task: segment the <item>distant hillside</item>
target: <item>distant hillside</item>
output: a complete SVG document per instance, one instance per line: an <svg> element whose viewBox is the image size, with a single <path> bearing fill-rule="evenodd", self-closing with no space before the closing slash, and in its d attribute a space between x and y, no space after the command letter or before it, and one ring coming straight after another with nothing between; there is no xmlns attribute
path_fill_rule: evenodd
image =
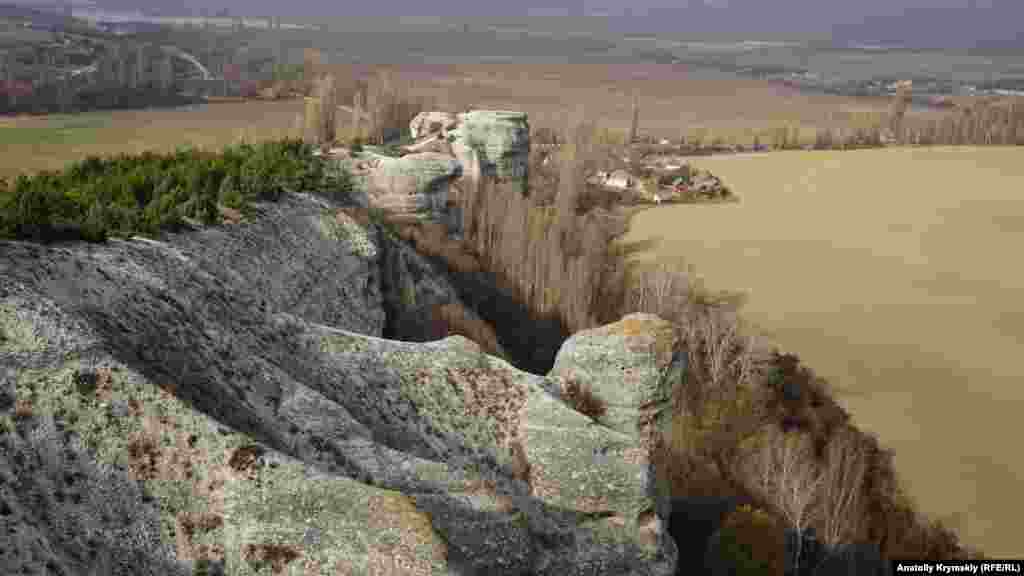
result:
<svg viewBox="0 0 1024 576"><path fill-rule="evenodd" d="M79 19L69 18L56 12L19 4L6 4L0 3L0 19L30 22L37 25L48 26L56 26L69 31L82 32L92 30L87 22Z"/></svg>
<svg viewBox="0 0 1024 576"><path fill-rule="evenodd" d="M0 18L16 20L31 20L35 22L46 24L64 24L68 22L68 18L55 12L38 9L33 7L19 4L0 4Z"/></svg>

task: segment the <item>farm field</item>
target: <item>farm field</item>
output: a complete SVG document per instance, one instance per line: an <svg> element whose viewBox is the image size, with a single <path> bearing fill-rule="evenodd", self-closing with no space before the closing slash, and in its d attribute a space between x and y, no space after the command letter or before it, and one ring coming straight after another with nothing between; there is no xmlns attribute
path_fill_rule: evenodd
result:
<svg viewBox="0 0 1024 576"><path fill-rule="evenodd" d="M877 434L884 445L895 451L897 468L923 512L956 526L964 541L993 557L1020 556L1024 551L1018 525L1021 511L1019 492L1024 480L1024 462L1019 457L1019 412L1024 403L1024 369L1019 358L1024 326L1019 296L1024 287L1024 276L1016 264L1024 237L1024 169L1019 147L866 150L851 152L784 152L761 155L701 158L694 163L720 176L742 199L737 205L673 206L644 211L634 218L629 240L660 239L660 243L642 258L669 260L684 257L711 288L745 290L749 296L743 315L788 350L795 353L836 388L836 397L851 413L859 428Z"/></svg>
<svg viewBox="0 0 1024 576"><path fill-rule="evenodd" d="M717 136L729 141L749 143L756 131L765 131L787 123L801 127L804 137L810 140L816 127L847 126L870 113L882 113L888 109L889 100L804 93L790 87L722 72L668 64L519 64L504 63L450 66L406 65L397 67L398 76L414 80L418 91L425 93L448 107L460 108L468 106L521 110L529 113L531 125L561 129L565 127L568 112L579 105L584 108L586 118L607 127L620 130L628 129L631 117L631 98L634 94L640 99L640 133L673 140L701 129L707 142ZM907 116L924 118L940 113L934 110L912 108Z"/></svg>
<svg viewBox="0 0 1024 576"><path fill-rule="evenodd" d="M0 117L0 146L3 150L0 160L0 177L12 178L19 173L61 168L68 163L95 154L102 155L140 152L144 150L173 151L176 147L188 145L209 148L219 148L243 138L254 141L300 133L295 122L302 109L302 101L252 102L209 104L193 108L103 111L69 115Z"/></svg>
<svg viewBox="0 0 1024 576"><path fill-rule="evenodd" d="M631 98L634 93L641 99L640 132L672 139L701 132L708 143L714 138L750 143L755 131L765 131L787 123L802 127L805 138L812 139L814 127L849 125L857 116L886 111L887 100L800 93L795 89L718 72L691 69L677 65L569 65L509 64L435 65L392 65L397 85L412 85L411 93L428 97L443 109L458 110L469 106L527 111L532 126L564 129L568 111L582 104L587 118L609 128L627 130L631 116ZM43 169L54 169L89 155L140 151L146 149L170 150L181 145L221 147L242 137L256 140L288 134L299 136L296 120L302 109L302 101L256 102L221 102L190 108L93 112L70 116L0 118L0 143L5 148L0 164L0 178ZM341 84L368 73L370 66L332 65L326 67L337 74ZM912 109L907 116L928 116L938 111ZM345 114L339 114L339 124L348 120Z"/></svg>

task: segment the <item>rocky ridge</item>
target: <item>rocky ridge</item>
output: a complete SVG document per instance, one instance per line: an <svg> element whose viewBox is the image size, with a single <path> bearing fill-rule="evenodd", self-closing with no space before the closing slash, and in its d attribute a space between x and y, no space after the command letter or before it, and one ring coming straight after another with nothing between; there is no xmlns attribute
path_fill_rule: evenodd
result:
<svg viewBox="0 0 1024 576"><path fill-rule="evenodd" d="M226 574L673 574L677 550L666 530L668 495L658 487L648 459L650 440L665 412L673 335L665 321L642 314L570 338L549 375L525 374L459 335L423 344L383 339L388 307L400 310L409 300L390 295L383 277L398 270L409 278L415 306L457 299L446 279L408 247L379 229L339 215L338 207L300 193L259 209L248 221L150 239L44 246L21 242L0 242L0 443L0 571L87 574L189 574L199 566ZM568 378L584 379L609 402L608 418L595 420L570 408L558 393Z"/></svg>
<svg viewBox="0 0 1024 576"><path fill-rule="evenodd" d="M346 170L355 176L356 189L361 205L380 208L392 214L451 222L453 228L458 228L458 218L451 215L454 203L453 184L464 177L475 180L483 175L526 182L530 144L527 114L511 111L473 110L459 114L438 111L422 112L410 122L409 131L414 141L396 151L370 146L354 151L348 148L333 148L323 153L335 170Z"/></svg>

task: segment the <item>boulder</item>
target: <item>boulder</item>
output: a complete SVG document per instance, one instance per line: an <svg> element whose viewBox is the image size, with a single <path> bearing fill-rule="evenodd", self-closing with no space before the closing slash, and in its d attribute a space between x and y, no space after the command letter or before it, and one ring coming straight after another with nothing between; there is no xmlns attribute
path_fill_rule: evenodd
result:
<svg viewBox="0 0 1024 576"><path fill-rule="evenodd" d="M448 131L454 129L458 122L458 117L452 113L440 111L425 111L418 114L414 117L410 123L410 134L413 139L417 140L427 135L438 134L446 135Z"/></svg>
<svg viewBox="0 0 1024 576"><path fill-rule="evenodd" d="M462 174L462 167L453 156L432 152L421 152L396 158L369 154L375 163L368 170L366 189L371 204L395 214L419 214L431 217L440 217L445 211L450 183Z"/></svg>
<svg viewBox="0 0 1024 576"><path fill-rule="evenodd" d="M14 512L0 516L0 564L12 573L127 574L193 574L203 564L208 574L494 574L667 576L676 570L676 549L666 529L665 499L653 481L647 438L663 417L667 334L658 318L641 314L577 336L559 356L558 368L544 377L520 371L459 335L427 343L381 339L379 323L388 286L379 267L395 258L375 229L356 241L355 216L339 224L336 208L306 195L288 196L280 205L262 206L244 223L148 239L42 246L24 242L0 242L0 357L14 369L17 394L27 403L13 419L0 413L0 508ZM610 403L607 422L596 422L549 392L568 373L588 380ZM441 300L447 288L441 279L415 281L413 298ZM411 275L437 274L407 253L401 271Z"/></svg>
<svg viewBox="0 0 1024 576"><path fill-rule="evenodd" d="M477 149L467 145L463 141L455 140L451 145L454 156L463 168L463 176L470 182L478 182L482 176L483 166L483 161L480 154Z"/></svg>
<svg viewBox="0 0 1024 576"><path fill-rule="evenodd" d="M634 314L623 318L620 322L594 329L577 332L565 342L557 355L551 373L564 381L574 379L588 385L597 396L605 400L608 405L607 413L601 420L601 424L625 434L639 434L636 426L646 406L663 406L668 400L659 378L671 362L675 337L671 323L651 314Z"/></svg>
<svg viewBox="0 0 1024 576"><path fill-rule="evenodd" d="M404 147L405 151L413 153L426 152L433 152L453 156L454 154L451 144L445 139L439 135L430 134L422 138L411 144Z"/></svg>
<svg viewBox="0 0 1024 576"><path fill-rule="evenodd" d="M526 113L513 111L473 110L458 115L459 124L452 132L455 141L474 149L479 153L484 172L506 179L517 180L526 179L530 144L530 128Z"/></svg>

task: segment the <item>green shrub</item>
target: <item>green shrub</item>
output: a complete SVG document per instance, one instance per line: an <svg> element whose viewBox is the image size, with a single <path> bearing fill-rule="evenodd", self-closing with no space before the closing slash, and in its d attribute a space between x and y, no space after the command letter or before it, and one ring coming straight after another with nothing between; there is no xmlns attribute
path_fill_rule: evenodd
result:
<svg viewBox="0 0 1024 576"><path fill-rule="evenodd" d="M187 217L210 225L219 219L218 204L243 211L250 202L279 200L286 192L307 191L344 203L352 189L352 177L345 171L327 171L322 160L312 155L312 148L299 140L281 140L254 145L245 143L229 147L218 153L182 148L171 154L145 153L104 158L89 157L58 172L48 171L31 176L21 176L13 182L0 182L0 238L28 239L45 242L72 239L102 241L110 236L150 235L180 227Z"/></svg>

